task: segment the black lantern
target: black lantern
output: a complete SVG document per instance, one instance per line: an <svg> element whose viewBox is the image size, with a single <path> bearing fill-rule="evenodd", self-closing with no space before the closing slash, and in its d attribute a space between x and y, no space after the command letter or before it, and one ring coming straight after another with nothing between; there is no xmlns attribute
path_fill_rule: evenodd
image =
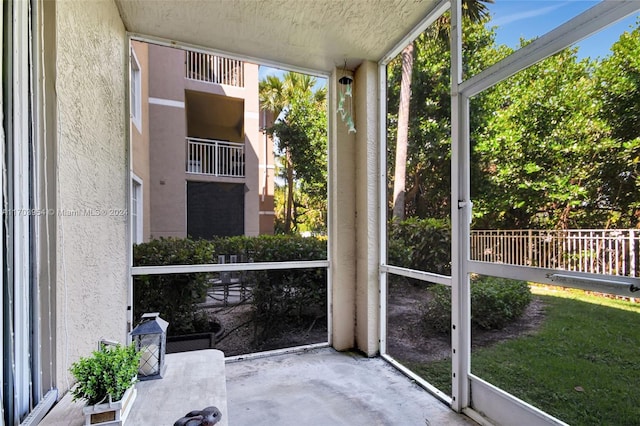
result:
<svg viewBox="0 0 640 426"><path fill-rule="evenodd" d="M135 343L136 349L141 355L138 372L138 379L143 380L160 379L163 375L166 367L165 363L166 341L166 331L169 323L160 318L158 313L145 313L142 318L140 323L131 333Z"/></svg>

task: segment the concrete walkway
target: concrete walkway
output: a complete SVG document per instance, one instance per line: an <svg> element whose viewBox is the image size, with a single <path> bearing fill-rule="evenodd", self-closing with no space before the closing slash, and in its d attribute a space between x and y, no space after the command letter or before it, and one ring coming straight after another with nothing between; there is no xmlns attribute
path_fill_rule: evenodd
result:
<svg viewBox="0 0 640 426"><path fill-rule="evenodd" d="M352 353L340 353L328 347L305 352L232 362L226 363L227 395L227 406L230 425L327 426L365 426L382 425L397 426L476 425L470 419L454 412L446 405L415 384L381 358L368 358Z"/></svg>

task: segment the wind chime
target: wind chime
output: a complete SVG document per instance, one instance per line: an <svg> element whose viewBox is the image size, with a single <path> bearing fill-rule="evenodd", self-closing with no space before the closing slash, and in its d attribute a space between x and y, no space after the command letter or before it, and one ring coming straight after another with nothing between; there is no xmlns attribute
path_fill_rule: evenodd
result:
<svg viewBox="0 0 640 426"><path fill-rule="evenodd" d="M339 88L339 98L337 111L341 116L342 121L348 126L348 132L356 133L353 117L353 98L352 94L353 86L353 78L347 75L343 75L338 81L340 83Z"/></svg>

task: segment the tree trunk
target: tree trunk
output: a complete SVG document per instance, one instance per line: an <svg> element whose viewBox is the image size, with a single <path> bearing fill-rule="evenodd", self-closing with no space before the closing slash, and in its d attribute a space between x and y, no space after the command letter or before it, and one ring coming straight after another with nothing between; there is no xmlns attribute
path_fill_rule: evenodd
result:
<svg viewBox="0 0 640 426"><path fill-rule="evenodd" d="M401 52L402 64L401 86L400 93L398 117L396 150L395 165L393 197L394 201L393 208L393 218L403 220L405 216L405 187L408 139L409 115L409 108L411 96L411 84L413 60L413 43L411 43Z"/></svg>
<svg viewBox="0 0 640 426"><path fill-rule="evenodd" d="M285 233L290 233L292 228L292 212L294 200L294 189L293 168L291 160L291 156L289 150L287 149L285 157L286 157L286 162L287 198L286 206L285 227Z"/></svg>

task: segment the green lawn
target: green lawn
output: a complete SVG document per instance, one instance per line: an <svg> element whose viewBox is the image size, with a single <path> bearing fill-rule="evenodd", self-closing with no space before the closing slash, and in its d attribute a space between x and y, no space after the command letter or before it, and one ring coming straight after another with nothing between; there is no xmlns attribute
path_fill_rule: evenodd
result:
<svg viewBox="0 0 640 426"><path fill-rule="evenodd" d="M546 304L545 319L538 333L474 351L472 355L472 373L572 425L640 425L640 325L640 304L588 295L580 291L560 291L534 286L532 290ZM445 392L450 393L450 360L426 365L408 364L408 366Z"/></svg>

